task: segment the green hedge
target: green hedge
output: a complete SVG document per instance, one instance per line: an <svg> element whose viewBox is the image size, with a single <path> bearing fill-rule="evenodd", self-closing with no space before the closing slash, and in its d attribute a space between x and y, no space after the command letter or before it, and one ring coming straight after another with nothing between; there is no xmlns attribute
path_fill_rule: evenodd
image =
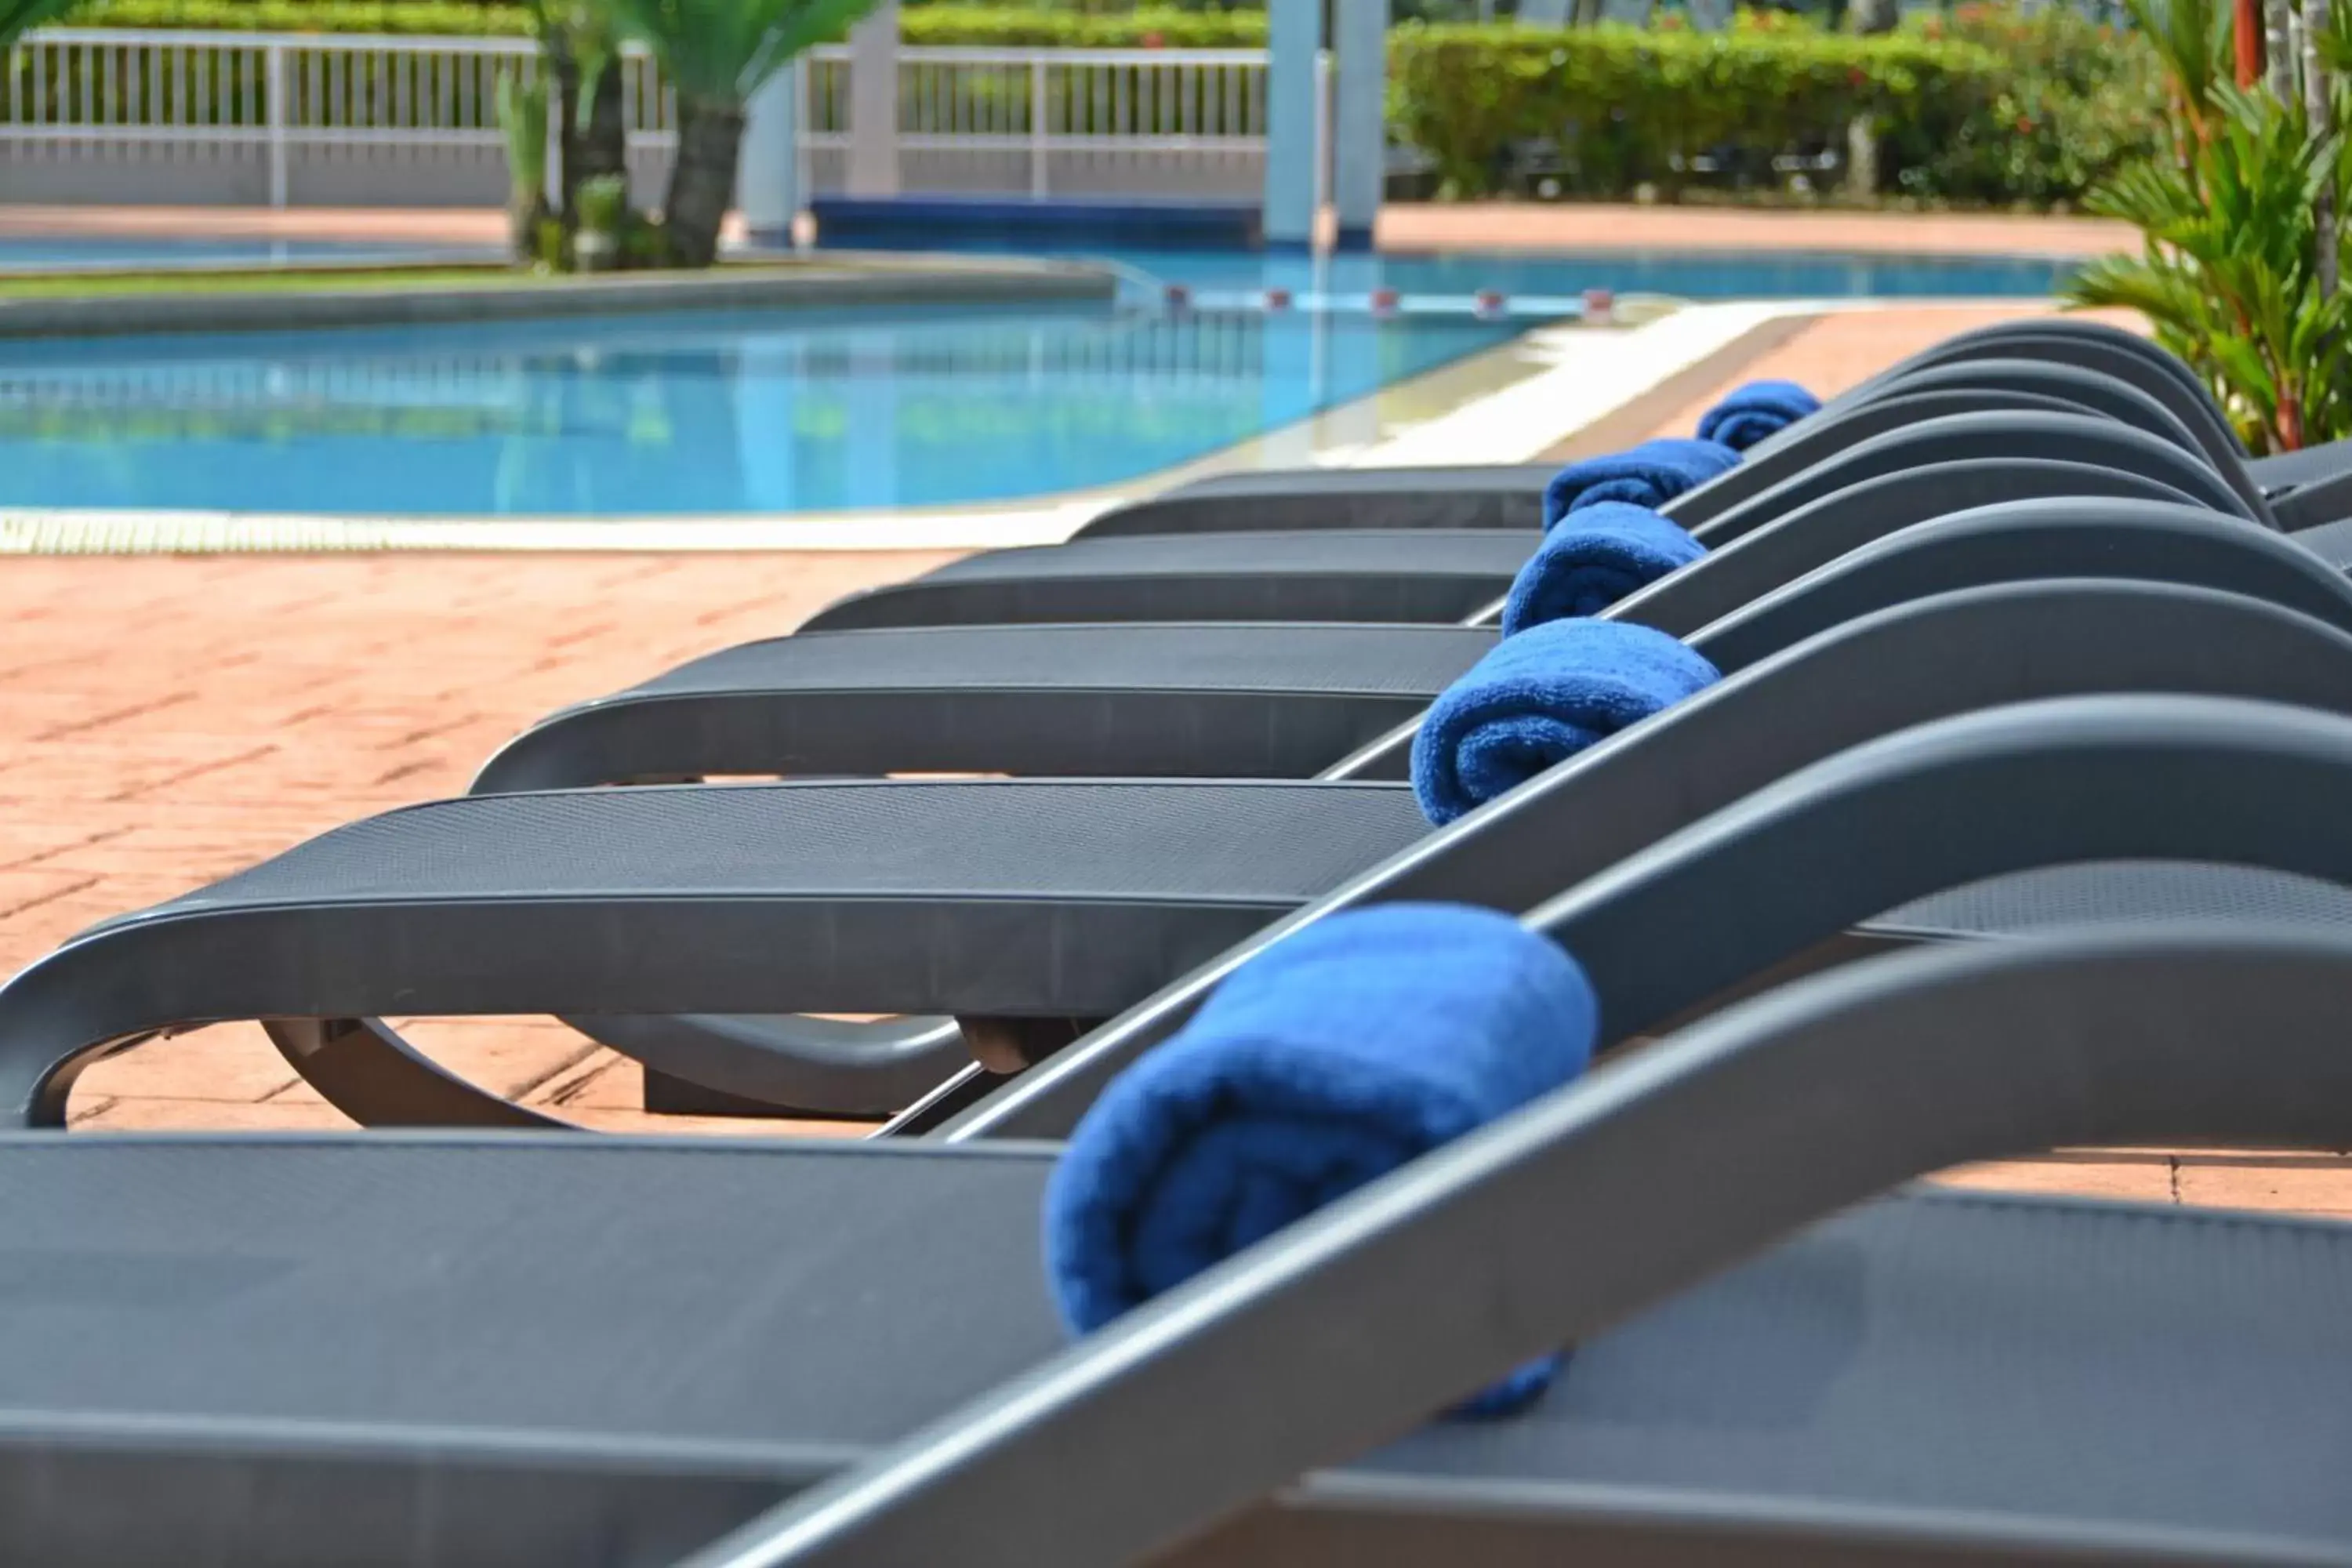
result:
<svg viewBox="0 0 2352 1568"><path fill-rule="evenodd" d="M1148 5L1117 16L1097 16L980 5L936 4L901 9L901 37L910 44L1014 47L1145 47L1191 48L1264 47L1267 36L1264 12L1196 12Z"/></svg>
<svg viewBox="0 0 2352 1568"><path fill-rule="evenodd" d="M1614 26L1551 32L1444 26L1399 29L1391 64L1391 113L1401 137L1428 153L1452 195L1486 195L1509 178L1517 149L1539 142L1559 146L1560 183L1580 195L1619 195L1646 182L1669 192L1694 178L1690 163L1725 149L1750 149L1768 166L1771 153L1843 146L1848 124L1859 116L1880 123L1959 122L1992 95L2006 67L1995 54L1972 43L1899 35L1865 38L1793 28L1748 28L1714 35Z"/></svg>
<svg viewBox="0 0 2352 1568"><path fill-rule="evenodd" d="M530 12L520 5L470 4L466 0L90 0L67 18L72 25L242 30L463 36L523 35L530 31ZM1266 34L1263 12L1199 13L1148 6L1118 16L1088 16L966 4L912 6L901 12L901 37L910 44L977 46L1231 47L1263 47Z"/></svg>
<svg viewBox="0 0 2352 1568"><path fill-rule="evenodd" d="M531 29L529 11L519 5L470 4L466 0L90 0L67 15L68 26L471 37L528 35Z"/></svg>
<svg viewBox="0 0 2352 1568"><path fill-rule="evenodd" d="M2009 5L1962 5L1948 17L1931 16L1913 24L1922 38L1969 41L1998 55L2008 67L1990 98L1957 124L1895 124L1887 132L1901 163L1897 188L1942 200L1976 203L2072 204L2128 161L2158 148L2168 108L2155 52L2139 33L2095 21L2067 5L2049 5L2029 16Z"/></svg>

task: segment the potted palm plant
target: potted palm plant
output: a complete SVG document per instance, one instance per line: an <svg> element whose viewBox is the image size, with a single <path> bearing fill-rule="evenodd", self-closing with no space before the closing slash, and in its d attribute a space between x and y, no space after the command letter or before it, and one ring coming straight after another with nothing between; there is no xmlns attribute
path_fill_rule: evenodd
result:
<svg viewBox="0 0 2352 1568"><path fill-rule="evenodd" d="M2144 236L2141 254L2102 258L2084 266L2066 289L2070 303L2135 309L2151 322L2158 339L2200 374L2253 451L2275 453L2352 435L2352 317L2338 284L2344 238L2336 219L2352 191L2352 160L2334 128L2345 119L2331 66L2347 54L2346 16L2336 7L2311 6L2321 26L2305 62L2304 91L2294 90L2292 70L2247 71L2236 16L2208 0L2131 0L2136 20L2156 46L2168 79L2175 118L2169 147L2122 171L2092 195L2090 210L2131 222Z"/></svg>
<svg viewBox="0 0 2352 1568"><path fill-rule="evenodd" d="M582 182L577 190L576 224L572 237L572 253L575 268L583 273L614 270L621 263L624 230L628 220L627 176L605 174Z"/></svg>
<svg viewBox="0 0 2352 1568"><path fill-rule="evenodd" d="M0 0L0 53L12 47L21 35L31 28L61 14L70 6L74 0Z"/></svg>
<svg viewBox="0 0 2352 1568"><path fill-rule="evenodd" d="M674 265L706 268L715 261L720 224L732 197L747 104L753 93L803 49L837 36L873 5L875 0L606 0L624 31L641 38L654 53L677 97L679 119L677 154L663 205L667 255Z"/></svg>

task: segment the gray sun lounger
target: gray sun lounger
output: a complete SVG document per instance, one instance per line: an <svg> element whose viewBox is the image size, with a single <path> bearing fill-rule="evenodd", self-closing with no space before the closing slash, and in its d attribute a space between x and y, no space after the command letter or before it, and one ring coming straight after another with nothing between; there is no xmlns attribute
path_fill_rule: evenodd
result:
<svg viewBox="0 0 2352 1568"><path fill-rule="evenodd" d="M2264 504L2259 489L2244 479L2235 461L2215 465L2206 447L2166 405L2110 370L2024 358L1975 358L1902 367L1898 375L1859 390L1749 450L1740 467L1676 500L1665 510L1688 527L1713 520L1732 505L1867 437L1940 414L2020 406L2103 414L2204 457L2252 510ZM1079 529L1076 538L1304 528L1524 528L1538 521L1543 493L1559 464L1439 468L1279 470L1212 477L1109 511Z"/></svg>
<svg viewBox="0 0 2352 1568"><path fill-rule="evenodd" d="M1952 594L1989 530L1963 519L1853 555L1696 638L1732 668L1724 682L1514 792L1508 801L1432 835L1403 785L1388 782L889 781L478 796L397 812L338 830L211 888L93 930L0 987L0 1095L35 1124L57 1124L79 1065L128 1039L206 1019L262 1018L290 1060L331 1100L365 1121L518 1123L542 1120L451 1079L365 1017L533 1012L655 1029L710 1015L873 1012L1045 1019L1108 1017L1306 902L1343 886L1393 882L1402 895L1464 898L1513 910L1819 755L1920 719L2053 691L2188 689L2352 707L2352 589L2273 536L2189 515L2177 533L2199 582L2228 551L2278 552L2267 599L2148 583L2014 582ZM774 1104L814 1104L809 1063L705 1034L691 1062L665 1058L658 1037L628 1046L653 1067ZM2074 531L2082 556L2098 559L2116 529ZM2271 601L2306 594L2336 625ZM1901 601L1873 614L1874 583L1895 584ZM1081 1061L1105 1060L1100 1037L1076 1049ZM948 1099L986 1087L965 1074Z"/></svg>
<svg viewBox="0 0 2352 1568"><path fill-rule="evenodd" d="M1486 650L1491 632L1461 627L1157 626L989 627L797 636L726 651L615 698L561 712L509 743L478 775L476 793L740 774L977 771L1058 776L1399 777L1418 710ZM1899 536L1903 545L1853 576L1856 593L1816 583L1784 599L1736 644L1748 660L1839 616L1866 612L1898 569L1909 596L1967 582L2077 573L2215 583L2333 615L2342 586L2294 544L2274 537L2209 541L2210 520L2189 508L2122 506L2041 502ZM738 1058L794 1057L795 1109L850 1112L891 1110L965 1054L963 1035L940 1018L850 1026L813 1019L573 1021L586 1035L651 1062L647 1103L670 1110L731 1108L692 1084L739 1083ZM1843 492L1743 539L1609 614L1717 647L1704 627L1871 539L1904 506L1932 514L1969 496L1946 465L1872 480L1881 496ZM2024 464L1973 469L1978 477L2032 490Z"/></svg>
<svg viewBox="0 0 2352 1568"><path fill-rule="evenodd" d="M975 771L1068 775L1307 777L1415 714L1492 646L1500 606L1490 597L1462 625L1264 623L1001 624L803 632L722 649L612 696L562 710L514 738L480 770L473 793L682 781L709 776ZM2189 503L2178 489L2116 470L2042 458L1934 462L1870 478L1795 507L1606 614L1684 636L1851 551L1932 520L1988 506L2068 498L2155 504L2163 517Z"/></svg>
<svg viewBox="0 0 2352 1568"><path fill-rule="evenodd" d="M2337 442L2292 454L2251 459L2206 390L2177 358L2147 339L2094 321L2058 320L1996 324L1964 333L1910 358L1831 401L1818 418L1833 417L1903 382L1990 358L2090 370L2123 382L2163 409L2171 424L2245 495L2263 495L2279 507L2281 526L2300 529L2352 516L2352 442ZM1211 477L1113 510L1080 534L1159 532L1256 527L1347 527L1507 526L1535 515L1556 466L1538 464L1349 470L1266 470ZM1754 449L1764 458L1804 431L1801 423Z"/></svg>
<svg viewBox="0 0 2352 1568"><path fill-rule="evenodd" d="M1444 619L1470 575L1512 551L1498 542L1478 544L1456 535L1498 529L1519 546L1532 549L1538 500L1503 507L1493 473L1473 474L1448 501L1405 498L1392 516L1363 512L1361 490L1384 483L1376 476L1291 476L1287 498L1275 507L1216 505L1163 530L1150 504L1107 513L1063 546L992 552L953 563L918 581L830 605L809 623L819 629L1013 620L1194 619ZM1970 412L2101 414L2193 455L2202 449L2177 417L2144 392L2100 371L2032 361L1982 360L1923 367L1895 385L1810 419L1755 450L1739 468L1666 504L1667 514L1693 528L1707 523L1722 538L1753 523L1752 501L1783 483L1815 471L1870 437ZM2227 466L2200 479L2237 494L2224 508L2277 525L2262 494ZM2107 457L2128 470L2162 478L2169 465L2128 452ZM1443 531L1444 539L1360 540L1369 524L1381 531ZM1318 542L1299 534L1325 528L1336 536ZM1213 543L1192 538L1210 531L1224 536Z"/></svg>
<svg viewBox="0 0 2352 1568"><path fill-rule="evenodd" d="M1255 620L1459 621L1499 599L1543 535L1530 527L1515 531L1379 530L1107 536L1056 545L992 552L951 563L917 578L850 595L810 617L806 630L845 630L885 626L1148 620ZM2043 460L2092 465L2162 484L2206 506L2258 522L2264 521L2198 457L2162 438L2098 416L2058 411L2009 409L1937 415L1873 435L1780 479L1691 529L1711 550L1835 490L1877 477L1947 462Z"/></svg>
<svg viewBox="0 0 2352 1568"><path fill-rule="evenodd" d="M576 1561L717 1568L924 1563L1085 1568L1143 1559L1234 1566L1603 1561L1900 1566L2113 1560L2284 1566L2350 1560L2352 1226L2096 1202L1888 1188L1952 1163L2078 1143L2345 1144L2352 1072L2334 1023L2352 975L2352 934L2241 920L2223 926L2084 933L1902 955L1809 979L1652 1045L1293 1226L1101 1334L1065 1347L1044 1297L1037 1220L1050 1144L548 1140L494 1136L0 1137L16 1203L0 1220L0 1263L23 1287L0 1294L0 1554L66 1568L186 1560L435 1566ZM2104 858L2187 859L2352 879L2339 809L2352 781L2352 721L2267 704L2171 697L2031 702L1933 722L1836 752L1562 892L1528 919L1579 953L1615 1016L1672 1007L1731 963L1769 969L1861 910L1975 879ZM1423 1425L1429 1412L1563 1340L1578 1347L1563 1382L1526 1415L1486 1425ZM1691 924L1723 938L1723 959L1685 971Z"/></svg>

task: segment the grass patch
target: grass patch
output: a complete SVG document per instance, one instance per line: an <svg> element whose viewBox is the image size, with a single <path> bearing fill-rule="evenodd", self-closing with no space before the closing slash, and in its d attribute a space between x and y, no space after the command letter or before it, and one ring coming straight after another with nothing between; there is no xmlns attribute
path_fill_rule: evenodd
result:
<svg viewBox="0 0 2352 1568"><path fill-rule="evenodd" d="M395 292L411 290L556 286L576 280L494 265L379 267L375 268L171 268L16 274L0 270L0 300L171 295L275 294L310 292ZM726 275L761 273L811 276L838 272L844 268L796 263L730 266L719 269ZM598 275L593 280L712 275L709 274L636 272Z"/></svg>

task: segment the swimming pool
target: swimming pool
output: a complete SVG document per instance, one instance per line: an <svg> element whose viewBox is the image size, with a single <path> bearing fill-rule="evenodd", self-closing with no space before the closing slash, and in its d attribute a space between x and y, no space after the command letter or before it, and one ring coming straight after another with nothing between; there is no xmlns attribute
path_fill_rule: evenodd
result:
<svg viewBox="0 0 2352 1568"><path fill-rule="evenodd" d="M986 503L1118 483L1211 453L1507 341L1538 319L1486 320L1455 307L1479 288L1560 300L1593 286L1693 295L2048 293L2055 263L1909 262L1883 258L1266 258L1131 252L1118 260L1214 296L1282 286L1332 309L908 309L824 318L792 312L688 313L567 321L0 343L0 505L420 516L740 514ZM1360 304L1373 287L1394 287L1428 307L1375 320Z"/></svg>

